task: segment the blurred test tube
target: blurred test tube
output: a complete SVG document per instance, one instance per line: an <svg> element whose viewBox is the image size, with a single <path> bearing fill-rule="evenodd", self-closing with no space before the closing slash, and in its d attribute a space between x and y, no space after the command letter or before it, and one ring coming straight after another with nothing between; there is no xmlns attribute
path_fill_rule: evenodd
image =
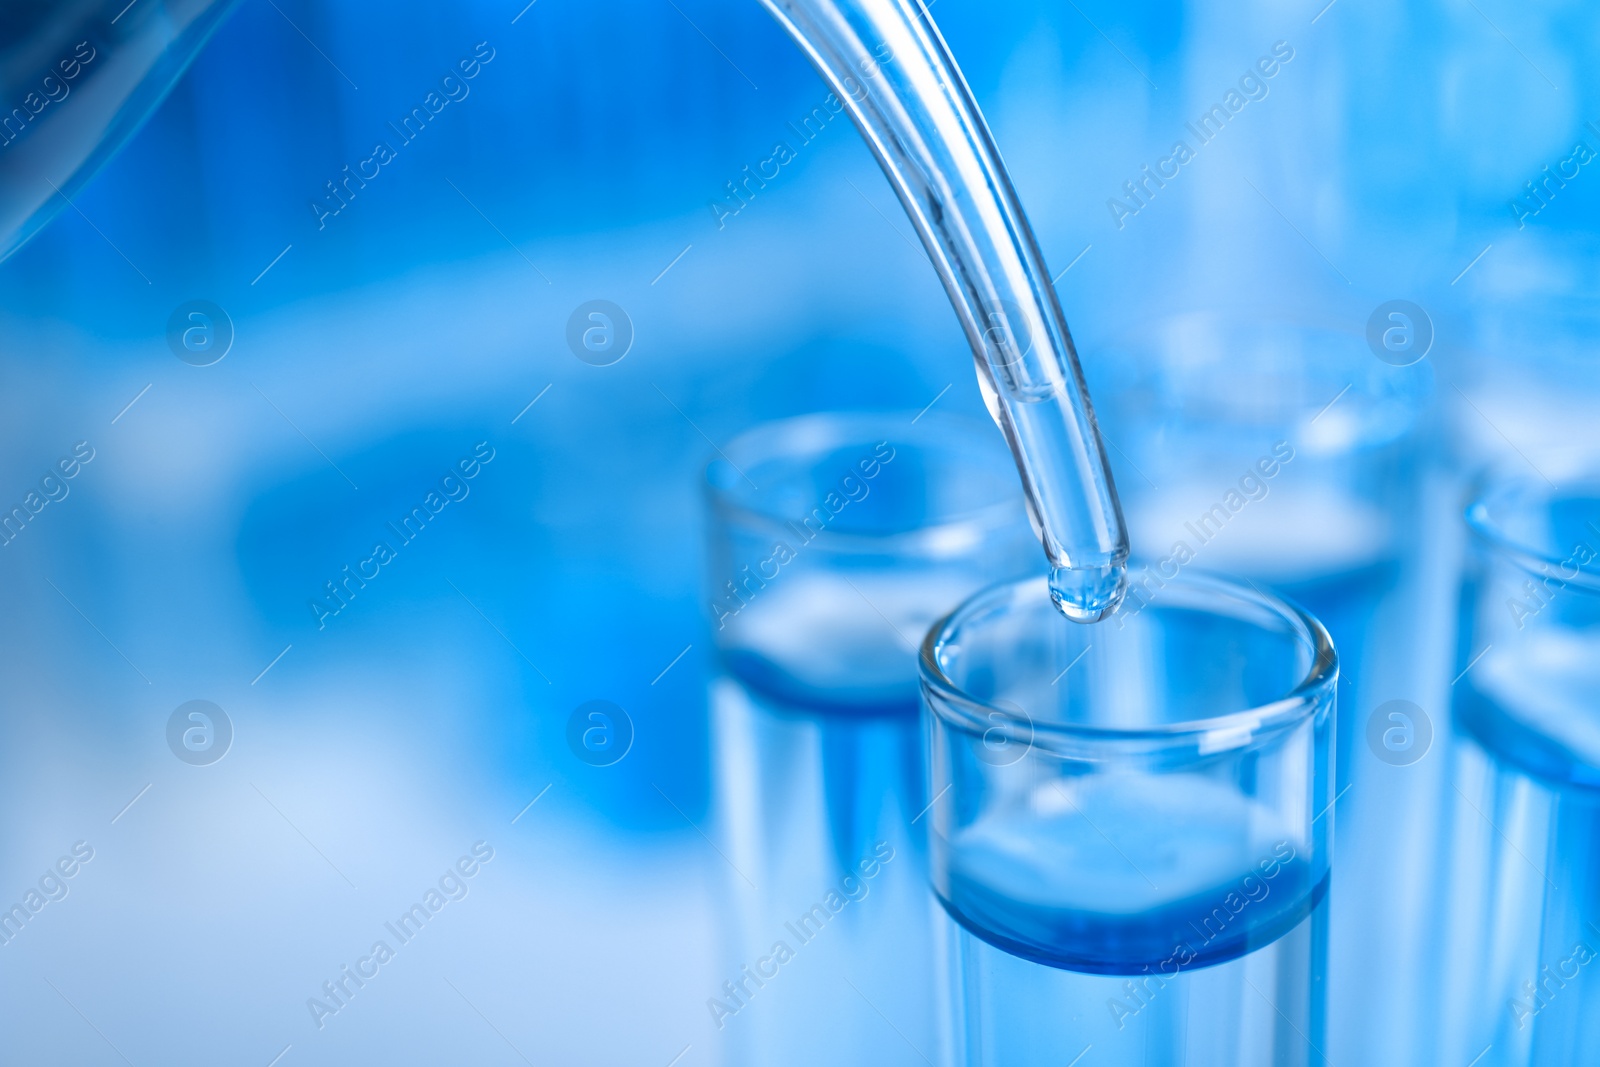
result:
<svg viewBox="0 0 1600 1067"><path fill-rule="evenodd" d="M1341 661L1336 770L1340 832L1331 897L1329 1057L1375 1064L1416 1062L1402 1037L1418 1012L1410 999L1421 987L1405 978L1425 965L1423 876L1434 850L1434 766L1411 767L1427 745L1381 756L1365 742L1368 719L1389 701L1427 702L1430 673L1429 633L1444 633L1447 609L1426 562L1422 533L1432 499L1443 493L1430 445L1433 368L1414 351L1379 355L1360 331L1206 312L1164 319L1108 344L1084 344L1086 361L1112 379L1094 385L1136 552L1148 565L1130 572L1130 590L1169 581L1190 568L1227 574L1298 602L1328 626Z"/></svg>
<svg viewBox="0 0 1600 1067"><path fill-rule="evenodd" d="M712 628L726 669L710 694L716 798L728 867L728 975L707 1003L728 1063L911 1062L937 1056L932 906L919 821L926 807L915 651L931 624L981 585L1043 568L1009 455L993 427L931 412L808 416L760 426L733 441L708 471L710 546L706 589Z"/></svg>
<svg viewBox="0 0 1600 1067"><path fill-rule="evenodd" d="M1600 1035L1600 988L1588 974L1600 960L1600 712L1600 468L1547 468L1562 489L1518 465L1514 473L1499 472L1484 479L1465 515L1471 537L1461 587L1457 682L1453 685L1454 727L1462 739L1452 758L1452 789L1446 794L1450 865L1438 884L1442 918L1438 1055L1443 1060L1477 1057L1485 1067L1550 1067L1587 1062Z"/></svg>

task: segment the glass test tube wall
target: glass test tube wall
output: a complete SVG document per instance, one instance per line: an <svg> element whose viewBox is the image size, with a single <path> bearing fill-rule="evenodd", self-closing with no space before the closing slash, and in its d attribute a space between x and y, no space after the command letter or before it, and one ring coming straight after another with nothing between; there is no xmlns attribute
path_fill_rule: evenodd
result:
<svg viewBox="0 0 1600 1067"><path fill-rule="evenodd" d="M949 915L950 1047L967 1067L1016 1067L1092 1053L1101 1064L1284 1065L1321 1063L1324 1055L1334 696L1338 666L1326 632L1312 617L1247 587L1188 575L1095 628L1072 627L1053 614L1042 580L997 587L975 596L930 633L921 655L931 759L930 865L933 887Z"/></svg>
<svg viewBox="0 0 1600 1067"><path fill-rule="evenodd" d="M1600 681L1600 471L1551 468L1560 490L1532 470L1489 477L1465 514L1472 538L1463 582L1453 720L1463 742L1455 750L1448 836L1450 868L1439 890L1443 901L1441 1059L1477 1057L1485 1067L1553 1067L1586 1062L1600 1040L1600 987L1588 974L1600 960Z"/></svg>
<svg viewBox="0 0 1600 1067"><path fill-rule="evenodd" d="M938 1056L931 902L923 844L924 756L917 709L916 643L934 620L984 584L1044 568L1004 442L991 426L938 412L809 415L759 426L733 441L708 471L710 542L706 588L709 620L725 668L710 694L715 796L726 860L727 975L709 1004L724 1062L742 1065L891 1062Z"/></svg>
<svg viewBox="0 0 1600 1067"><path fill-rule="evenodd" d="M1095 384L1132 534L1146 565L1132 570L1132 597L1193 569L1233 575L1302 604L1327 627L1340 654L1341 694L1335 761L1342 833L1331 910L1329 1057L1383 1067L1408 1067L1426 1052L1412 1045L1413 1025L1429 998L1428 918L1434 903L1425 896L1435 849L1437 762L1417 763L1428 747L1380 754L1365 741L1369 718L1395 700L1434 706L1435 676L1446 667L1447 593L1448 574L1426 567L1422 533L1444 499L1430 445L1434 372L1429 362L1400 367L1376 358L1365 338L1350 329L1310 325L1269 314L1202 312L1155 320L1131 335L1084 345L1088 364L1105 376Z"/></svg>

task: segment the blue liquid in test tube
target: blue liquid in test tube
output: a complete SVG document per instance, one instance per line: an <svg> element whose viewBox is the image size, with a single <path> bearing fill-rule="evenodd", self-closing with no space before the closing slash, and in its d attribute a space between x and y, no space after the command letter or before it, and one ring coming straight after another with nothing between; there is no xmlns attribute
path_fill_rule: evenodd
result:
<svg viewBox="0 0 1600 1067"><path fill-rule="evenodd" d="M981 818L951 839L946 908L977 935L1017 955L1053 966L1110 976L1161 972L1161 963L1171 960L1170 972L1225 962L1279 938L1304 920L1327 893L1327 871L1317 877L1290 827L1280 822L1269 808L1229 786L1202 775L1104 774L1050 781L1008 807Z"/></svg>
<svg viewBox="0 0 1600 1067"><path fill-rule="evenodd" d="M949 1045L957 1062L973 1067L1009 1067L1070 1060L1092 1048L1096 1063L1139 1065L1313 1064L1324 1056L1333 692L1338 674L1327 634L1315 620L1254 590L1185 575L1148 603L1130 599L1110 623L1074 628L1052 615L1042 580L994 588L969 600L931 634L922 661L932 766L929 864L934 888L948 914Z"/></svg>
<svg viewBox="0 0 1600 1067"><path fill-rule="evenodd" d="M1554 1067L1591 1062L1600 1043L1600 803L1600 471L1547 466L1561 490L1533 474L1491 477L1467 513L1471 544L1463 586L1454 718L1463 739L1453 754L1450 789L1444 794L1449 865L1443 879L1438 1045L1441 1056L1479 1057L1480 1067Z"/></svg>

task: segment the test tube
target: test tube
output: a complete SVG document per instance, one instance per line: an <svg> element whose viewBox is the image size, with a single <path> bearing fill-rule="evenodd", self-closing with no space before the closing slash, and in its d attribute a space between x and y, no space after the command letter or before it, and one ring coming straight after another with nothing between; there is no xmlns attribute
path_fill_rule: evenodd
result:
<svg viewBox="0 0 1600 1067"><path fill-rule="evenodd" d="M1359 331L1292 320L1204 311L1156 319L1119 338L1087 345L1105 378L1096 382L1106 432L1123 461L1118 478L1131 531L1159 575L1190 566L1249 579L1306 607L1328 628L1339 650L1343 685L1361 687L1355 706L1366 707L1409 692L1416 657L1408 639L1416 632L1418 591L1411 587L1426 489L1429 403L1434 392L1433 369L1425 362L1401 367L1378 360ZM1337 757L1340 790L1359 776L1357 715L1341 723Z"/></svg>
<svg viewBox="0 0 1600 1067"><path fill-rule="evenodd" d="M1440 939L1442 1012L1437 1049L1439 1062L1478 1060L1478 1067L1551 1067L1592 1062L1600 1040L1600 793L1600 468L1564 470L1545 462L1543 474L1531 469L1487 476L1464 514L1471 539L1463 581L1452 714L1460 742L1454 748L1451 788L1445 792L1449 868L1440 892L1445 921Z"/></svg>
<svg viewBox="0 0 1600 1067"><path fill-rule="evenodd" d="M809 414L759 426L733 439L707 470L709 537L706 610L724 669L711 688L711 732L719 849L724 854L724 965L707 1003L711 1035L725 1062L753 1066L917 1062L939 1055L932 931L937 909L929 895L919 816L925 806L916 645L933 621L974 591L998 580L1043 569L1008 453L990 425L937 411Z"/></svg>
<svg viewBox="0 0 1600 1067"><path fill-rule="evenodd" d="M1326 916L1332 817L1332 746L1337 659L1325 629L1313 617L1271 596L1223 580L1186 574L1149 593L1134 587L1117 615L1095 628L1073 627L1054 613L1042 579L999 586L974 596L930 631L919 658L930 748L930 869L933 888L950 917L951 1048L966 1067L1005 1067L1070 1062L1091 1048L1094 1064L1282 1067L1323 1062Z"/></svg>
<svg viewBox="0 0 1600 1067"><path fill-rule="evenodd" d="M916 651L930 624L979 587L1038 569L1037 549L1028 527L1022 498L1000 438L981 422L931 411L813 414L764 424L739 435L707 469L710 534L706 597L714 637L729 672L762 694L796 705L860 712L917 712Z"/></svg>
<svg viewBox="0 0 1600 1067"><path fill-rule="evenodd" d="M1433 879L1443 761L1427 742L1403 752L1369 744L1365 727L1399 701L1434 705L1450 629L1453 567L1432 563L1453 540L1459 488L1441 475L1432 428L1435 375L1428 359L1396 366L1423 353L1431 328L1412 310L1412 350L1379 358L1357 325L1209 310L1153 319L1111 341L1085 341L1091 364L1104 375L1094 382L1133 540L1154 559L1153 578L1195 566L1236 576L1303 605L1327 627L1339 652L1341 694L1335 760L1341 835L1335 893L1330 904L1329 1058L1366 1067L1410 1067L1433 1054L1414 1022L1430 1010L1436 963L1426 939L1437 904L1427 891ZM1135 587L1153 577L1135 568L1128 577Z"/></svg>

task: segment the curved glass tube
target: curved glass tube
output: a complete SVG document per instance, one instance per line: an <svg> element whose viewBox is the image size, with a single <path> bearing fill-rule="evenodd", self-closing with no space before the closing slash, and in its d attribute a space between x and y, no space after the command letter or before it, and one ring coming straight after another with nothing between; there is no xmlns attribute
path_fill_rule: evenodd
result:
<svg viewBox="0 0 1600 1067"><path fill-rule="evenodd" d="M1016 457L1033 523L1051 566L1050 593L1058 608L1074 621L1096 622L1122 600L1129 544L1113 481L1073 345L1040 252L986 124L931 17L917 0L761 0L810 58L849 110L922 239L971 345L985 402Z"/></svg>
<svg viewBox="0 0 1600 1067"><path fill-rule="evenodd" d="M77 0L67 4L0 3L0 99L8 110L0 113L0 262L10 255L45 225L145 121L239 0L143 0L135 5L122 0Z"/></svg>

